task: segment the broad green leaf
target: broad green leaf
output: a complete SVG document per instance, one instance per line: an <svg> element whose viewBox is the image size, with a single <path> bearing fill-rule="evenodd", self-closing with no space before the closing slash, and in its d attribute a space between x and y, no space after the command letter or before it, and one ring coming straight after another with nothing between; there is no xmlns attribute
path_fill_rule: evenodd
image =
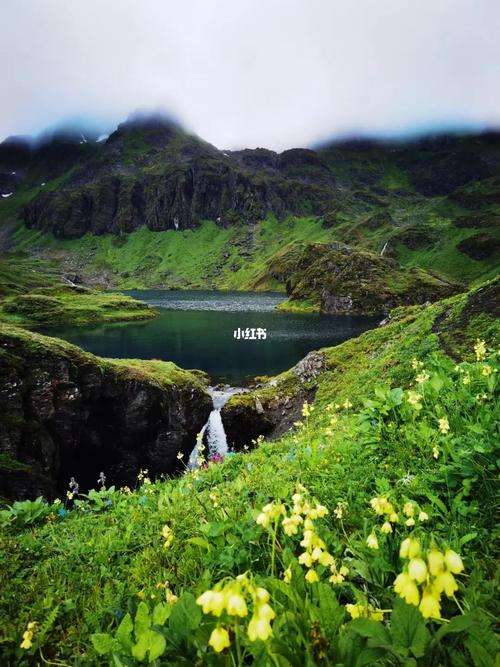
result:
<svg viewBox="0 0 500 667"><path fill-rule="evenodd" d="M151 624L151 619L149 610L147 604L143 601L141 601L138 606L135 618L135 633L136 641L140 641L140 636L144 633L150 628Z"/></svg>
<svg viewBox="0 0 500 667"><path fill-rule="evenodd" d="M113 648L114 642L113 638L111 635L104 633L96 633L91 636L91 640L94 648L100 655L105 655L111 652Z"/></svg>
<svg viewBox="0 0 500 667"><path fill-rule="evenodd" d="M394 610L391 616L391 633L395 646L406 651L410 651L416 658L424 656L426 647L430 638L430 634L426 627L422 616L415 606L407 604L402 599L396 598L394 606Z"/></svg>
<svg viewBox="0 0 500 667"><path fill-rule="evenodd" d="M321 623L327 634L332 635L336 633L343 620L344 614L344 610L339 604L336 596L332 589L329 585L323 583L319 583L315 590L315 595L320 611Z"/></svg>
<svg viewBox="0 0 500 667"><path fill-rule="evenodd" d="M433 643L440 641L445 635L463 632L471 628L474 620L473 616L467 613L466 615L456 616L451 619L449 623L442 625L433 638Z"/></svg>
<svg viewBox="0 0 500 667"><path fill-rule="evenodd" d="M151 663L159 657L165 652L166 646L166 641L164 636L157 632L150 630L148 649L149 647L149 662Z"/></svg>
<svg viewBox="0 0 500 667"><path fill-rule="evenodd" d="M495 667L495 655L491 655L485 646L483 646L479 640L474 637L470 636L464 642L470 654L473 661L474 667Z"/></svg>
<svg viewBox="0 0 500 667"><path fill-rule="evenodd" d="M391 401L393 405L399 405L402 403L403 397L403 389L401 388L393 388L395 389L391 389L390 393Z"/></svg>
<svg viewBox="0 0 500 667"><path fill-rule="evenodd" d="M370 640L370 646L374 647L391 646L391 639L390 634L384 624L380 622L366 618L357 618L348 625L349 629L360 636Z"/></svg>
<svg viewBox="0 0 500 667"><path fill-rule="evenodd" d="M187 636L198 627L201 621L201 609L196 603L195 597L190 592L184 592L172 609L169 621L169 628L174 632L183 637Z"/></svg>
<svg viewBox="0 0 500 667"><path fill-rule="evenodd" d="M149 629L142 633L137 644L132 647L132 656L142 663L148 654L148 663L154 661L164 653L166 646L166 640L159 632Z"/></svg>
<svg viewBox="0 0 500 667"><path fill-rule="evenodd" d="M430 386L437 392L435 393L439 393L439 392L443 386L443 381L439 375L435 374L434 374L429 381Z"/></svg>
<svg viewBox="0 0 500 667"><path fill-rule="evenodd" d="M223 534L229 527L225 523L219 522L210 522L200 528L207 536L212 537L217 537Z"/></svg>
<svg viewBox="0 0 500 667"><path fill-rule="evenodd" d="M130 651L133 642L131 637L133 629L133 625L132 618L128 612L123 618L116 632L115 636L118 641L124 649Z"/></svg>
<svg viewBox="0 0 500 667"><path fill-rule="evenodd" d="M132 656L140 662L144 662L148 648L148 638L147 633L150 631L144 631L138 638L138 640L136 644L132 646Z"/></svg>
<svg viewBox="0 0 500 667"><path fill-rule="evenodd" d="M161 603L156 604L153 611L152 619L152 623L156 625L162 626L170 615L172 608L171 606L163 602L159 602Z"/></svg>
<svg viewBox="0 0 500 667"><path fill-rule="evenodd" d="M185 541L187 542L205 549L208 550L210 549L210 543L205 539L199 536L194 536L196 537L189 538Z"/></svg>

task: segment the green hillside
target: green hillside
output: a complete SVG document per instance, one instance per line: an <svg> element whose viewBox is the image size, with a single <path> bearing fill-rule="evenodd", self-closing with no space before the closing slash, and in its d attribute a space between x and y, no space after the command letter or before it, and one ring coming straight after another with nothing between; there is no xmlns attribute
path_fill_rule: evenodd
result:
<svg viewBox="0 0 500 667"><path fill-rule="evenodd" d="M497 284L492 283L425 308L402 309L387 325L326 351L327 367L309 382L317 387L314 404L304 404L300 423L276 442L248 443L249 448L173 480L148 480L147 471L140 472L135 489L109 489L90 493L88 498L18 503L2 514L1 554L3 578L1 646L5 664L140 665L363 665L494 665L498 646L490 625L499 612L495 602L496 552L495 488L498 471L498 341ZM280 392L280 378L269 391Z"/></svg>

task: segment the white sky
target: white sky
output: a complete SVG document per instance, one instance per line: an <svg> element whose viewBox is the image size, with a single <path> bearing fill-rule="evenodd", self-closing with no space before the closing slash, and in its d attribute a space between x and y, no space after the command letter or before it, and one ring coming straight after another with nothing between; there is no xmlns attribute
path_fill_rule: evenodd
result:
<svg viewBox="0 0 500 667"><path fill-rule="evenodd" d="M500 0L0 0L0 137L35 132L63 119L78 116L115 124L137 109L165 109L198 135L222 148L266 146L278 150L348 133L393 134L448 127L500 126Z"/></svg>

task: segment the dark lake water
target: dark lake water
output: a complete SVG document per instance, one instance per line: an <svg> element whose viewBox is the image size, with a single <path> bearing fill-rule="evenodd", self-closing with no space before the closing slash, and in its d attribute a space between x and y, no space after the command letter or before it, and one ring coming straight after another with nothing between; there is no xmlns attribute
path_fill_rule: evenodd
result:
<svg viewBox="0 0 500 667"><path fill-rule="evenodd" d="M253 376L275 374L292 366L313 349L334 345L360 334L378 323L378 318L354 316L328 316L287 314L275 310L275 306L284 299L284 295L232 292L139 290L125 292L160 309L160 317L142 322L130 322L73 327L69 326L52 328L43 332L65 339L99 356L119 358L159 359L172 361L184 368L197 368L205 371L215 380L223 380L233 384L241 384ZM244 331L253 327L255 340L234 337L234 330ZM257 339L259 327L266 331L266 339Z"/></svg>

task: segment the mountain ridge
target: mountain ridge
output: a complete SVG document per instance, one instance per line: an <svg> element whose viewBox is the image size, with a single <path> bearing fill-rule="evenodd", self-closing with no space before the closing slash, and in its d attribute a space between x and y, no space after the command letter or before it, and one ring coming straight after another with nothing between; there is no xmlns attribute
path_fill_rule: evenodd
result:
<svg viewBox="0 0 500 667"><path fill-rule="evenodd" d="M396 194L406 197L413 195L428 197L448 195L461 186L499 176L500 154L500 134L431 137L407 142L344 141L322 145L315 150L308 148L292 148L279 153L263 148L233 151L221 150L185 131L175 122L152 117L123 122L104 142L89 143L75 137L56 134L48 141L32 146L13 140L0 144L0 194L40 185L40 192L32 193L21 214L27 226L51 231L60 238L77 238L86 233L129 233L143 224L151 230L194 229L206 218L224 226L237 222L252 223L274 213L280 219L288 215L323 215L337 209L356 186L376 195L385 172L397 172L402 186ZM51 177L61 179L56 189L45 188ZM44 185L35 182L42 177ZM48 175L41 176L45 167Z"/></svg>

